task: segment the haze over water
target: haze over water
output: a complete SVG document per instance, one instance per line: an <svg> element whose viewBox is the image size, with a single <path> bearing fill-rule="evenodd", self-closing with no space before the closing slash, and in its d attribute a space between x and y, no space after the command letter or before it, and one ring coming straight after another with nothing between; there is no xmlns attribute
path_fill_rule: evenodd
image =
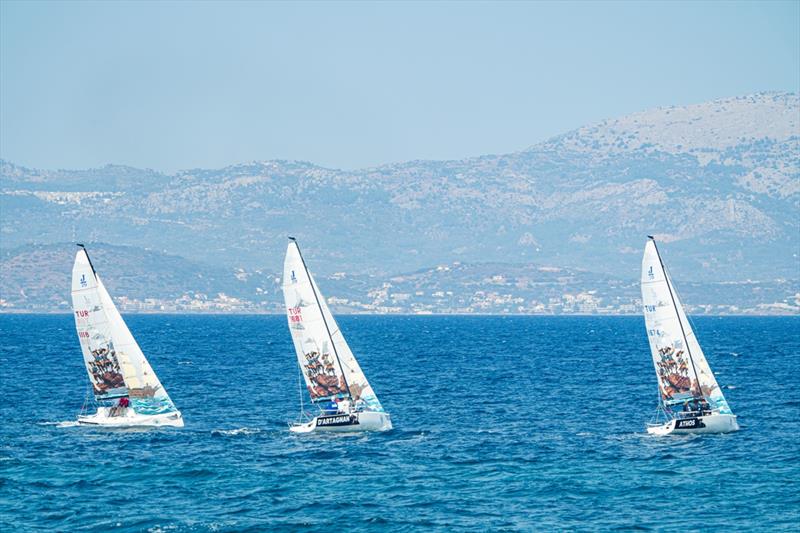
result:
<svg viewBox="0 0 800 533"><path fill-rule="evenodd" d="M799 467L798 318L696 317L693 324L713 370L743 428L736 434L653 438L643 432L657 401L656 383L641 317L338 317L345 335L395 425L393 432L353 436L295 436L285 426L299 411L298 371L284 316L129 316L127 322L187 422L183 430L107 431L73 426L88 384L70 315L0 316L0 416L0 529L10 531L35 529L149 531L265 530L274 528L357 530L454 530L580 528L791 530L800 520Z"/></svg>

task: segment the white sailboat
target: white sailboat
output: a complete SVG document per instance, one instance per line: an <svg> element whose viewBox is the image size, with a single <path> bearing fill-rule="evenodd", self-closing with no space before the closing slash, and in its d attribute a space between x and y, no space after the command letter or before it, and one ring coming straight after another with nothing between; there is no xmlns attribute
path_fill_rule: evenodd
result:
<svg viewBox="0 0 800 533"><path fill-rule="evenodd" d="M301 415L301 420L291 425L290 430L296 433L307 433L317 431L346 432L361 431L386 431L392 429L390 415L386 413L352 353L305 263L295 239L290 236L284 265L283 286L288 322L298 361L311 402L319 407L320 411L315 415Z"/></svg>
<svg viewBox="0 0 800 533"><path fill-rule="evenodd" d="M74 314L77 331L97 409L96 413L77 417L79 424L112 427L168 426L183 427L184 423L181 413L177 410L125 323L95 270L83 245L77 244L80 248L75 259L72 276L72 297Z"/></svg>
<svg viewBox="0 0 800 533"><path fill-rule="evenodd" d="M641 286L645 320L649 342L659 386L659 406L655 420L646 427L649 434L657 435L696 433L725 433L739 430L737 418L732 412L710 368L662 262L654 238L649 235L643 258Z"/></svg>

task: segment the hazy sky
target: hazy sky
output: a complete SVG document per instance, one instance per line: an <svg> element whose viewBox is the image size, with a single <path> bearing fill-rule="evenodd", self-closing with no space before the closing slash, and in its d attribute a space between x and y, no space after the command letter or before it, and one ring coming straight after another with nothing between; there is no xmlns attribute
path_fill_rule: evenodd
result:
<svg viewBox="0 0 800 533"><path fill-rule="evenodd" d="M413 159L445 159L514 151L588 123L660 105L685 104L761 91L800 91L800 2L623 3L381 3L47 2L0 1L0 157L22 165L44 168L80 168L115 163L172 171L191 167L216 167L259 159L298 159L336 168L355 168Z"/></svg>

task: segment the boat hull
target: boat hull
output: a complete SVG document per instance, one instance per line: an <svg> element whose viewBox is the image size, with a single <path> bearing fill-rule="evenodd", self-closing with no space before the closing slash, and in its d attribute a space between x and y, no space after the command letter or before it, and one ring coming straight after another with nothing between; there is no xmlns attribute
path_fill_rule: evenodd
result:
<svg viewBox="0 0 800 533"><path fill-rule="evenodd" d="M738 424L736 415L728 414L712 414L704 416L670 420L664 424L656 425L648 425L647 432L652 435L663 436L673 434L691 434L714 433L725 433L738 431L740 429Z"/></svg>
<svg viewBox="0 0 800 533"><path fill-rule="evenodd" d="M392 429L391 419L389 413L368 411L348 414L322 415L315 417L307 423L297 423L290 426L290 431L294 433L333 432L340 432L387 431Z"/></svg>
<svg viewBox="0 0 800 533"><path fill-rule="evenodd" d="M143 415L132 412L122 416L109 416L109 410L105 409L99 409L97 413L90 415L78 417L78 423L82 425L112 428L153 427L184 427L184 422L181 413L177 411L153 415Z"/></svg>

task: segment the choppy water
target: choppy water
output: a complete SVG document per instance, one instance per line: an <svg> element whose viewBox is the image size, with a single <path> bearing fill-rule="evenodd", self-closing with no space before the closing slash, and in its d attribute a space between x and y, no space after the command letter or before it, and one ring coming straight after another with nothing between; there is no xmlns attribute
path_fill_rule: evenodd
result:
<svg viewBox="0 0 800 533"><path fill-rule="evenodd" d="M554 528L629 529L795 529L800 521L800 361L800 321L796 318L697 318L694 327L743 430L729 435L657 438L644 435L644 424L656 405L656 384L641 318L475 317L340 317L340 324L396 427L390 433L353 436L294 436L285 425L298 412L298 374L284 317L178 316L130 316L127 322L187 421L184 430L114 431L73 426L87 382L71 317L65 316L0 316L0 416L0 529L174 531L306 529L313 530L537 530Z"/></svg>

